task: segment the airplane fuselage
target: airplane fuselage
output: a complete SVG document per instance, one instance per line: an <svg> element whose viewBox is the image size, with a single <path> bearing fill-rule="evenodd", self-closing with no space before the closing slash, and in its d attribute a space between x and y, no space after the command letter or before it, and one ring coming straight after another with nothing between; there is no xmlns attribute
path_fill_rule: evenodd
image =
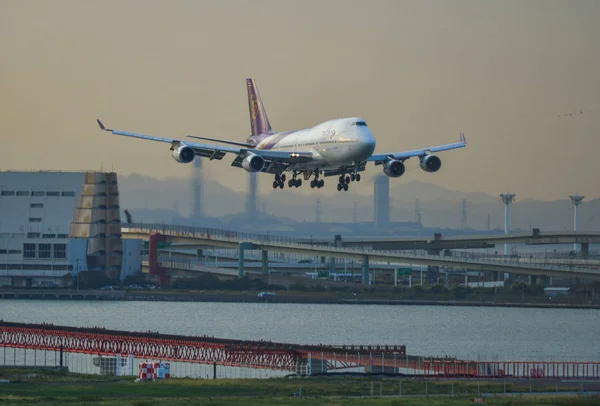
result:
<svg viewBox="0 0 600 406"><path fill-rule="evenodd" d="M355 117L326 121L311 128L295 131L256 135L248 138L248 142L256 145L256 149L297 152L311 152L314 158L311 162L291 165L289 169L296 170L308 170L334 168L342 166L352 166L365 161L373 154L376 144L375 138L363 119Z"/></svg>

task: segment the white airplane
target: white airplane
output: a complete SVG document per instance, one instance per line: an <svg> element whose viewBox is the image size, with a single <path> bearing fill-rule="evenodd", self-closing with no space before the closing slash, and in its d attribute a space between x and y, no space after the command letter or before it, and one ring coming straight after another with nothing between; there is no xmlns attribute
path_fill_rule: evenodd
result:
<svg viewBox="0 0 600 406"><path fill-rule="evenodd" d="M462 132L459 142L415 150L391 153L374 154L376 141L365 121L358 117L336 119L324 122L311 128L286 132L273 132L261 99L252 78L246 80L252 134L243 142L188 135L187 137L230 145L205 144L176 139L158 137L106 128L101 121L97 120L101 129L119 135L167 143L171 144L172 157L179 163L190 163L197 156L220 161L228 152L236 156L231 166L240 167L249 172L263 172L274 174L273 189L283 189L286 178L285 172L291 172L292 176L288 181L288 187L299 187L302 183L300 176L306 181L312 178L310 184L311 188L320 188L324 186L324 180L320 177L338 176L337 191L347 191L350 181L360 181L360 172L365 170L366 163L370 161L377 165L383 165L383 171L388 177L401 177L405 171L404 161L412 157L418 157L420 161L420 168L427 172L437 172L441 167L441 159L432 153L466 147L466 140Z"/></svg>

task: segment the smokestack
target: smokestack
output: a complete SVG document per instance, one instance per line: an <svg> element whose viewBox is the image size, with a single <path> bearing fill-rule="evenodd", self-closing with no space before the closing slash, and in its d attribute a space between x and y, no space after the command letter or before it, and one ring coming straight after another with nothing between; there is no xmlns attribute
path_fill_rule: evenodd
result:
<svg viewBox="0 0 600 406"><path fill-rule="evenodd" d="M247 195L246 206L246 212L247 216L251 217L257 214L257 172L249 172L249 187Z"/></svg>
<svg viewBox="0 0 600 406"><path fill-rule="evenodd" d="M203 217L204 214L202 201L203 199L203 182L202 169L202 160L199 156L194 159L194 165L192 179L193 194L192 203L192 208L191 213L192 217L197 218Z"/></svg>
<svg viewBox="0 0 600 406"><path fill-rule="evenodd" d="M374 187L374 222L376 226L389 226L389 177L385 175L380 175L375 178Z"/></svg>

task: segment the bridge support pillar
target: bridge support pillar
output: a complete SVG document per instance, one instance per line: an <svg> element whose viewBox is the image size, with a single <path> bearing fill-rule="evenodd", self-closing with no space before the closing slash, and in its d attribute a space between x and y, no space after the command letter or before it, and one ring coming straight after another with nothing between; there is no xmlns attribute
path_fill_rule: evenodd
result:
<svg viewBox="0 0 600 406"><path fill-rule="evenodd" d="M268 274L269 272L269 270L268 251L264 250L260 253L262 253L262 273L264 274Z"/></svg>
<svg viewBox="0 0 600 406"><path fill-rule="evenodd" d="M362 284L369 284L369 259L368 255L363 255L362 262Z"/></svg>
<svg viewBox="0 0 600 406"><path fill-rule="evenodd" d="M589 243L582 243L581 246L581 254L583 257L587 257L589 254Z"/></svg>
<svg viewBox="0 0 600 406"><path fill-rule="evenodd" d="M238 273L238 277L242 279L245 275L244 266L244 254L246 249L252 249L253 247L252 243L246 242L240 242L239 245L239 252Z"/></svg>
<svg viewBox="0 0 600 406"><path fill-rule="evenodd" d="M530 283L533 287L534 286L537 284L537 277L538 276L532 275L528 278L530 278Z"/></svg>
<svg viewBox="0 0 600 406"><path fill-rule="evenodd" d="M159 243L165 242L168 238L164 235L159 233L151 233L149 236L148 252L149 260L149 275L158 275L158 284L162 287L166 286L169 282L170 278L166 271L167 270L160 265L158 259L158 247Z"/></svg>
<svg viewBox="0 0 600 406"><path fill-rule="evenodd" d="M542 275L540 278L543 289L544 288L548 286L549 286L549 279L546 275Z"/></svg>
<svg viewBox="0 0 600 406"><path fill-rule="evenodd" d="M328 260L328 267L330 272L335 272L335 258L331 257L329 257Z"/></svg>

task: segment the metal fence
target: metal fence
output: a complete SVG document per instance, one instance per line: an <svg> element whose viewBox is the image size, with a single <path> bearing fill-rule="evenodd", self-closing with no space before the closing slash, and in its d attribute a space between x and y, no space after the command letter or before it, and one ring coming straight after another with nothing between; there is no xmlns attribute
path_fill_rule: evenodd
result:
<svg viewBox="0 0 600 406"><path fill-rule="evenodd" d="M261 379L279 377L290 375L313 375L346 372L410 376L435 379L444 378L467 379L471 378L505 380L579 380L600 381L600 361L477 361L447 360L419 357L407 357L375 352L367 355L342 353L334 359L328 358L322 353L309 353L308 359L300 360L293 366L271 365L254 365L242 362L225 365L173 361L169 359L160 359L112 356L19 348L5 346L0 348L0 365L6 367L67 367L70 372L90 374L117 375L137 375L139 364L145 362L171 362L171 376L208 379L230 378L249 379ZM127 366L118 364L119 360L130 362Z"/></svg>

